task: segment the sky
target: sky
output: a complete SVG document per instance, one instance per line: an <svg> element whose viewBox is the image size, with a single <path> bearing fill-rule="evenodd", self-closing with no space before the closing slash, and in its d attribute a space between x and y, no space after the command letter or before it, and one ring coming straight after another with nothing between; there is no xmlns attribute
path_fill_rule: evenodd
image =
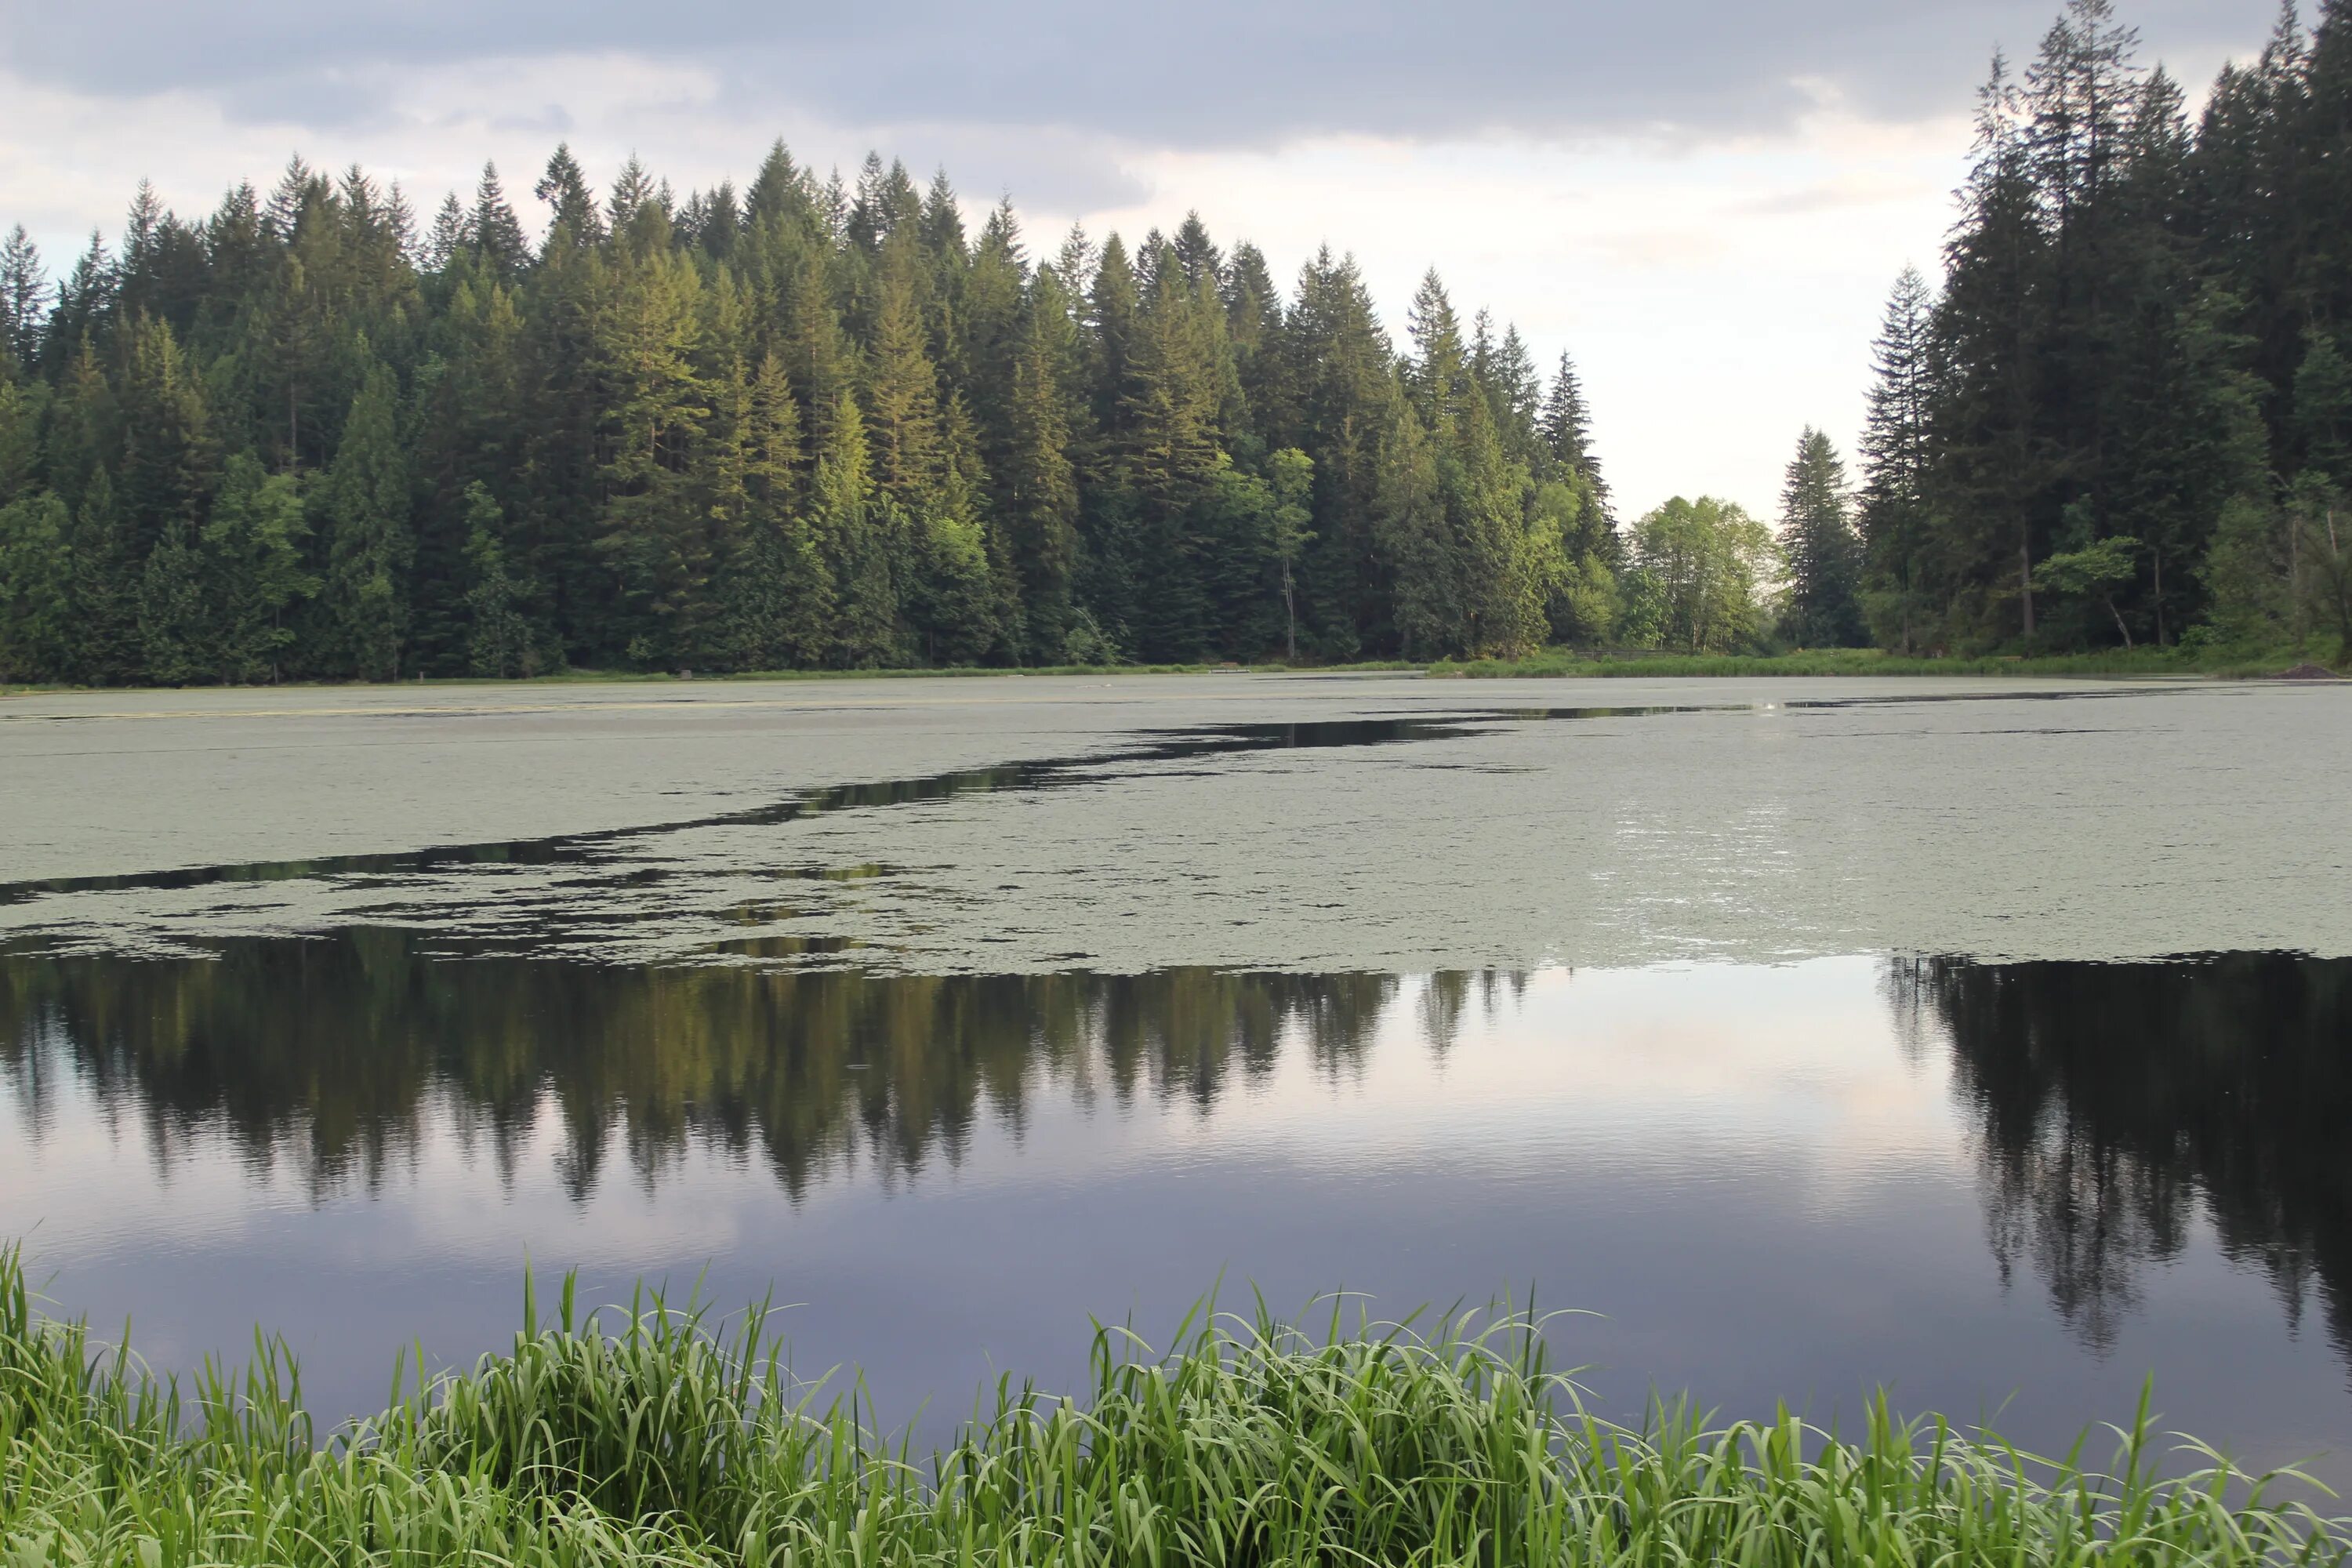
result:
<svg viewBox="0 0 2352 1568"><path fill-rule="evenodd" d="M96 226L112 237L140 178L184 214L205 212L239 178L267 187L290 153L398 179L423 213L495 158L519 206L559 140L602 182L633 152L678 190L748 177L778 135L800 160L853 174L868 148L905 160L920 180L943 166L973 215L1010 195L1035 253L1050 253L1070 224L1134 236L1197 209L1217 241L1255 240L1284 279L1322 244L1355 255L1399 340L1413 287L1434 266L1465 316L1481 306L1518 327L1545 368L1570 351L1587 387L1600 458L1625 518L1675 495L1718 494L1769 518L1799 430L1817 425L1850 453L1863 414L1872 340L1888 287L1906 263L1933 273L1967 154L1973 95L1995 47L2029 59L2062 0L1685 0L1675 5L1559 0L1194 0L1181 8L1037 0L987 6L949 0L710 0L673 13L623 0L0 0L0 226L23 222L60 270ZM2227 58L2252 57L2277 16L2277 0L2117 0L2121 17L2196 95Z"/></svg>

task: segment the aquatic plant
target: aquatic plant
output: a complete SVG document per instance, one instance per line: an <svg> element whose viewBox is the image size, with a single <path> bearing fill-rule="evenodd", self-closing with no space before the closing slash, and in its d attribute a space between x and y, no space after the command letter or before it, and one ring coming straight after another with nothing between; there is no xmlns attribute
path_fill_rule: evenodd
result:
<svg viewBox="0 0 2352 1568"><path fill-rule="evenodd" d="M210 1363L184 1388L74 1322L42 1316L14 1251L0 1252L0 1556L5 1564L372 1563L1183 1564L1842 1563L2332 1563L2345 1561L2352 1529L2280 1489L2324 1496L2292 1474L2248 1477L2193 1443L2166 1450L2146 1409L2117 1429L2111 1468L2027 1457L1990 1434L1895 1417L1880 1399L1851 1441L1790 1415L1715 1426L1687 1409L1661 1406L1638 1429L1601 1419L1545 1361L1540 1321L1510 1311L1349 1326L1337 1305L1316 1334L1275 1321L1261 1302L1245 1317L1199 1310L1163 1355L1118 1326L1095 1329L1092 1394L1075 1401L1001 1382L952 1443L923 1463L879 1434L860 1384L799 1384L778 1355L765 1308L724 1320L643 1293L620 1310L582 1313L571 1281L546 1324L530 1297L513 1348L462 1373L395 1378L387 1410L316 1442L284 1344L262 1338L241 1373Z"/></svg>

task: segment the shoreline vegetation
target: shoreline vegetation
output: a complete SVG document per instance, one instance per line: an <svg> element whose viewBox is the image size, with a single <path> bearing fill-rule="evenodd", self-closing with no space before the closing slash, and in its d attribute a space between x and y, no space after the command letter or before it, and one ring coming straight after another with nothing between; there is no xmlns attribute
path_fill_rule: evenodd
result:
<svg viewBox="0 0 2352 1568"><path fill-rule="evenodd" d="M2243 1474L2210 1448L2158 1430L2145 1394L2129 1425L2101 1428L2060 1460L2028 1457L1990 1433L1893 1415L1883 1394L1868 1403L1859 1436L1814 1427L1790 1413L1717 1427L1685 1408L1659 1405L1638 1429L1587 1413L1572 1378L1547 1367L1539 1319L1508 1310L1381 1325L1332 1306L1316 1331L1196 1307L1162 1355L1121 1327L1095 1328L1090 1394L1068 1401L1001 1380L948 1446L927 1457L879 1433L861 1381L799 1384L782 1362L765 1307L722 1320L641 1289L625 1310L582 1312L572 1279L544 1323L526 1279L523 1327L509 1352L420 1382L404 1357L383 1414L321 1436L301 1404L299 1373L284 1342L256 1336L256 1359L240 1373L213 1362L184 1385L154 1375L130 1350L42 1314L14 1248L0 1250L0 1548L12 1563L2343 1563L2352 1552L2352 1521L2318 1512L2329 1494L2296 1471Z"/></svg>
<svg viewBox="0 0 2352 1568"><path fill-rule="evenodd" d="M1417 675L1436 679L1681 679L1781 677L1977 677L2252 679L2347 679L2346 669L2292 651L2254 652L2176 647L2069 654L1926 658L1861 647L1745 655L1664 651L1550 648L1520 659L1362 661L1334 664L1076 664L1010 668L968 666L854 669L787 669L712 673L579 669L527 677L440 677L393 682L329 681L203 688L207 690L319 689L835 681L851 679L998 679L1268 674L1341 676ZM0 699L94 689L126 694L187 688L0 684Z"/></svg>

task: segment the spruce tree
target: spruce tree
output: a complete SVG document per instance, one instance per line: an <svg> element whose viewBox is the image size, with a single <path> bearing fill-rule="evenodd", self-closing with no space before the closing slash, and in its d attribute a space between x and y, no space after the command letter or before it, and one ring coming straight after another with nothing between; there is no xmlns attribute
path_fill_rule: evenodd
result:
<svg viewBox="0 0 2352 1568"><path fill-rule="evenodd" d="M1928 614L1924 591L1928 564L1923 557L1930 531L1929 488L1933 453L1929 417L1934 394L1931 335L1936 304L1927 281L1915 267L1906 267L1895 282L1873 351L1874 377L1862 443L1864 479L1858 522L1864 552L1864 599L1880 642L1901 653L1915 653Z"/></svg>
<svg viewBox="0 0 2352 1568"><path fill-rule="evenodd" d="M1570 354L1562 352L1538 422L1545 458L1554 472L1582 477L1598 503L1596 521L1608 522L1612 538L1614 522L1610 492L1593 449L1589 406Z"/></svg>
<svg viewBox="0 0 2352 1568"><path fill-rule="evenodd" d="M47 489L0 495L0 679L40 681L56 679L72 667L75 637L70 515L63 500Z"/></svg>
<svg viewBox="0 0 2352 1568"><path fill-rule="evenodd" d="M468 486L464 495L467 539L465 553L471 579L464 598L468 622L466 639L467 674L498 679L534 674L537 661L530 625L521 609L522 593L509 572L501 539L504 531L501 510L488 488L478 481Z"/></svg>
<svg viewBox="0 0 2352 1568"><path fill-rule="evenodd" d="M40 254L22 224L14 226L0 245L0 360L13 359L19 367L33 367L39 362L42 334L47 324L45 309L50 289Z"/></svg>
<svg viewBox="0 0 2352 1568"><path fill-rule="evenodd" d="M560 142L533 190L537 198L550 205L550 222L545 240L547 246L564 244L582 248L596 247L605 237L602 217L583 170L566 144Z"/></svg>
<svg viewBox="0 0 2352 1568"><path fill-rule="evenodd" d="M368 369L349 411L332 464L321 487L328 556L320 597L337 666L365 679L393 680L401 675L409 619L407 573L415 552L407 468L400 435L397 388L392 370L378 363Z"/></svg>
<svg viewBox="0 0 2352 1568"><path fill-rule="evenodd" d="M496 277L510 278L521 272L529 258L529 248L520 223L506 197L494 163L485 162L478 184L473 208L466 222L463 239L487 270Z"/></svg>
<svg viewBox="0 0 2352 1568"><path fill-rule="evenodd" d="M317 592L318 581L303 568L303 545L309 531L297 483L291 475L268 475L255 455L240 452L228 459L201 540L200 582L205 629L201 649L209 675L222 682L251 684L278 679L284 653L296 637L288 613L296 601Z"/></svg>
<svg viewBox="0 0 2352 1568"><path fill-rule="evenodd" d="M1808 426L1801 434L1784 479L1780 532L1790 572L1787 636L1801 647L1857 647L1866 641L1858 598L1862 547L1853 526L1843 464L1825 435Z"/></svg>

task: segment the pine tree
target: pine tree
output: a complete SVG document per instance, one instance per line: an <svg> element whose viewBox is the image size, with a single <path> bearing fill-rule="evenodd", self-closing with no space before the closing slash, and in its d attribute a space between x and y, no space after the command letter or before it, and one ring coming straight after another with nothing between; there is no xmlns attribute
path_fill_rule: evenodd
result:
<svg viewBox="0 0 2352 1568"><path fill-rule="evenodd" d="M1031 663L1062 663L1073 621L1079 501L1076 468L1070 457L1066 396L1060 381L1061 339L1070 331L1059 279L1049 270L1038 278L1025 302L1014 348L1011 384L1004 404L1007 435L997 471L1001 511L1010 533L1019 602L1026 610L1024 655Z"/></svg>
<svg viewBox="0 0 2352 1568"><path fill-rule="evenodd" d="M474 205L465 226L464 241L493 276L509 278L519 275L529 260L529 247L520 223L506 197L494 163L486 162L478 184Z"/></svg>
<svg viewBox="0 0 2352 1568"><path fill-rule="evenodd" d="M161 320L142 316L131 325L128 363L116 398L121 442L116 464L118 505L131 529L130 549L140 559L170 535L191 551L208 508L218 461L210 413L196 370L188 364L173 331Z"/></svg>
<svg viewBox="0 0 2352 1568"><path fill-rule="evenodd" d="M1790 574L1787 633L1801 648L1861 646L1866 640L1857 595L1860 579L1861 546L1853 526L1843 464L1825 435L1808 426L1801 435L1784 480L1780 533Z"/></svg>
<svg viewBox="0 0 2352 1568"><path fill-rule="evenodd" d="M1611 541L1614 538L1614 516L1611 510L1611 493L1593 450L1589 407L1570 354L1562 352L1537 424L1545 458L1554 472L1582 477L1598 503L1596 521L1607 523Z"/></svg>
<svg viewBox="0 0 2352 1568"><path fill-rule="evenodd" d="M319 583L303 567L302 546L309 531L296 479L289 475L270 476L250 452L230 457L201 540L200 584L205 631L200 642L209 675L226 683L252 683L278 679L282 656L296 637L287 614L295 602L316 592Z"/></svg>
<svg viewBox="0 0 2352 1568"><path fill-rule="evenodd" d="M401 674L409 619L407 575L414 552L408 476L399 430L397 389L392 371L379 363L366 370L322 489L328 556L320 598L340 667L366 679L393 680Z"/></svg>
<svg viewBox="0 0 2352 1568"><path fill-rule="evenodd" d="M12 358L19 366L31 367L39 362L49 286L38 248L20 223L13 227L0 246L0 363Z"/></svg>
<svg viewBox="0 0 2352 1568"><path fill-rule="evenodd" d="M834 569L835 611L829 647L829 661L846 668L884 665L899 656L898 589L892 572L887 508L877 506L871 490L867 446L856 400L843 393L830 422L831 427L810 483L809 510L818 547Z"/></svg>
<svg viewBox="0 0 2352 1568"><path fill-rule="evenodd" d="M468 622L466 642L467 673L499 679L534 674L537 661L529 622L521 609L522 592L509 570L501 536L504 531L501 510L488 488L478 481L468 486L464 496L467 539L465 553L472 580L464 595Z"/></svg>
<svg viewBox="0 0 2352 1568"><path fill-rule="evenodd" d="M467 214L457 195L451 192L437 210L424 243L425 264L429 271L437 274L446 272L467 246Z"/></svg>
<svg viewBox="0 0 2352 1568"><path fill-rule="evenodd" d="M131 527L117 503L110 471L100 467L84 487L68 539L71 625L68 661L62 673L75 680L92 685L127 683L142 679L145 659L140 634L140 601L144 557L131 548Z"/></svg>
<svg viewBox="0 0 2352 1568"><path fill-rule="evenodd" d="M1460 402L1470 384L1468 357L1456 312L1434 268L1426 272L1412 301L1408 317L1413 351L1408 384L1423 423L1433 431L1445 427L1460 414Z"/></svg>
<svg viewBox="0 0 2352 1568"><path fill-rule="evenodd" d="M70 515L64 502L50 490L9 494L0 490L0 679L30 681L55 679L71 666L75 638Z"/></svg>
<svg viewBox="0 0 2352 1568"><path fill-rule="evenodd" d="M710 411L707 386L697 363L700 343L698 275L691 263L657 249L618 266L593 330L592 371L600 409L598 489L604 499L595 523L593 548L611 575L604 647L636 666L681 662L696 651L696 610L705 597L713 552L690 474Z"/></svg>
<svg viewBox="0 0 2352 1568"><path fill-rule="evenodd" d="M148 555L140 576L137 616L142 675L152 684L179 687L210 674L216 657L205 595L204 559L187 523L174 520Z"/></svg>
<svg viewBox="0 0 2352 1568"><path fill-rule="evenodd" d="M799 412L782 361L772 353L763 358L750 384L744 444L744 511L740 552L729 575L725 637L732 662L740 668L762 669L824 663L833 647L837 586L835 571L807 515L801 493Z"/></svg>
<svg viewBox="0 0 2352 1568"><path fill-rule="evenodd" d="M1874 377L1862 443L1864 481L1858 521L1864 552L1865 602L1880 641L1904 654L1916 653L1928 608L1924 598L1933 449L1928 421L1934 395L1931 333L1936 307L1927 282L1916 268L1907 266L1895 280L1873 351Z"/></svg>
<svg viewBox="0 0 2352 1568"><path fill-rule="evenodd" d="M119 260L96 240L49 303L28 239L0 249L0 508L11 510L7 659L98 680L490 672L572 664L720 665L1346 655L1519 649L1552 624L1589 631L1608 571L1589 476L1561 466L1541 429L1523 341L1486 315L1472 344L1433 276L1403 369L1354 264L1318 255L1286 300L1251 245L1218 246L1196 215L1134 251L1077 232L1034 268L1008 204L970 231L943 174L923 189L877 155L855 184L822 184L775 146L740 200L725 180L685 199L633 159L599 205L570 149L559 146L536 186L551 222L534 255L491 167L419 233L404 196L354 165L331 177L296 158L265 194L238 184L202 223L177 219L150 187L135 196Z"/></svg>
<svg viewBox="0 0 2352 1568"><path fill-rule="evenodd" d="M602 243L605 230L594 198L583 173L567 144L560 142L534 189L535 197L550 205L550 223L544 244L550 247L563 244L584 249Z"/></svg>

